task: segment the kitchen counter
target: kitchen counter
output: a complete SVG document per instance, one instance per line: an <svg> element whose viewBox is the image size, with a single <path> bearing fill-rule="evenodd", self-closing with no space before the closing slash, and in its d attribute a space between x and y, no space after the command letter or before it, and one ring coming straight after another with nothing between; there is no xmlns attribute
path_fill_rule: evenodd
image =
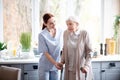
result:
<svg viewBox="0 0 120 80"><path fill-rule="evenodd" d="M22 64L27 63L38 63L39 62L39 58L37 56L36 58L26 59L0 59L0 64L19 64L24 63Z"/></svg>
<svg viewBox="0 0 120 80"><path fill-rule="evenodd" d="M92 58L92 62L99 61L120 61L120 55L109 55L105 56L101 55L95 58Z"/></svg>
<svg viewBox="0 0 120 80"><path fill-rule="evenodd" d="M120 77L117 75L120 75L120 55L112 55L104 56L100 55L100 56L95 57L97 58L92 58L92 66L94 77L95 80L120 80ZM39 59L40 55L39 57L35 57L26 59L21 59L13 58L9 59L11 58L7 59L0 59L0 65L4 65L18 68L21 68L22 71L21 76L22 79L20 80L31 80L31 79L35 80L39 80L38 77L39 79L38 66ZM113 78L111 79L108 74L111 74ZM62 76L64 75L63 73Z"/></svg>
<svg viewBox="0 0 120 80"><path fill-rule="evenodd" d="M27 63L38 63L39 61L39 57L33 57L35 58L27 59L0 59L0 64L19 64L24 63L22 64ZM113 55L103 56L101 55L95 58L92 58L92 62L106 61L120 61L120 55Z"/></svg>

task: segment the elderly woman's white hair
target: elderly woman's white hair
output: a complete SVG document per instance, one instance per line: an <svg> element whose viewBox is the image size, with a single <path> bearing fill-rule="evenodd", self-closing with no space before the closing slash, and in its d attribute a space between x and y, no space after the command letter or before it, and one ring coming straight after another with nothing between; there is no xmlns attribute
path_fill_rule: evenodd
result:
<svg viewBox="0 0 120 80"><path fill-rule="evenodd" d="M66 21L66 22L71 21L75 22L79 24L79 20L77 16L69 16L67 20Z"/></svg>

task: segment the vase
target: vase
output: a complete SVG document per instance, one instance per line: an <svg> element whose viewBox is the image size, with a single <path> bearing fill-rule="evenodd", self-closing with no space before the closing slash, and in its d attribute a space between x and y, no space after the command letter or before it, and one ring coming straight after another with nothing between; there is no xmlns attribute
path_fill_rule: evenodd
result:
<svg viewBox="0 0 120 80"><path fill-rule="evenodd" d="M28 48L29 49L23 48L22 47L22 52L30 52L30 49Z"/></svg>
<svg viewBox="0 0 120 80"><path fill-rule="evenodd" d="M106 52L110 55L114 55L116 52L116 41L112 38L106 38L106 42L107 46Z"/></svg>
<svg viewBox="0 0 120 80"><path fill-rule="evenodd" d="M21 58L24 59L28 59L29 57L30 52L21 52Z"/></svg>

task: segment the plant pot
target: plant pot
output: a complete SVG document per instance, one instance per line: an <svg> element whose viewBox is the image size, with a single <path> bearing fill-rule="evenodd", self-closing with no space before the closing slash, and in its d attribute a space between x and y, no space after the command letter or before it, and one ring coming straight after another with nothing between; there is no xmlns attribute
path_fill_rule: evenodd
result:
<svg viewBox="0 0 120 80"><path fill-rule="evenodd" d="M20 42L22 46L22 52L29 52L31 47L31 33L27 32L23 32L22 34L21 32L20 41Z"/></svg>
<svg viewBox="0 0 120 80"><path fill-rule="evenodd" d="M30 52L30 49L28 48L29 49L23 48L22 47L22 52Z"/></svg>
<svg viewBox="0 0 120 80"><path fill-rule="evenodd" d="M21 52L21 57L20 55L21 59L28 59L29 57L30 52Z"/></svg>

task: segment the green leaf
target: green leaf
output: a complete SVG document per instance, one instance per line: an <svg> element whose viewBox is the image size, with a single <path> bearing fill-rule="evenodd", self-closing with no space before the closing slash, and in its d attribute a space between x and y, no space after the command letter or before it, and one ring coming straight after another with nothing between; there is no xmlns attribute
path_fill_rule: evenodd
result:
<svg viewBox="0 0 120 80"><path fill-rule="evenodd" d="M3 42L0 42L0 51L6 49L7 49L7 44Z"/></svg>

